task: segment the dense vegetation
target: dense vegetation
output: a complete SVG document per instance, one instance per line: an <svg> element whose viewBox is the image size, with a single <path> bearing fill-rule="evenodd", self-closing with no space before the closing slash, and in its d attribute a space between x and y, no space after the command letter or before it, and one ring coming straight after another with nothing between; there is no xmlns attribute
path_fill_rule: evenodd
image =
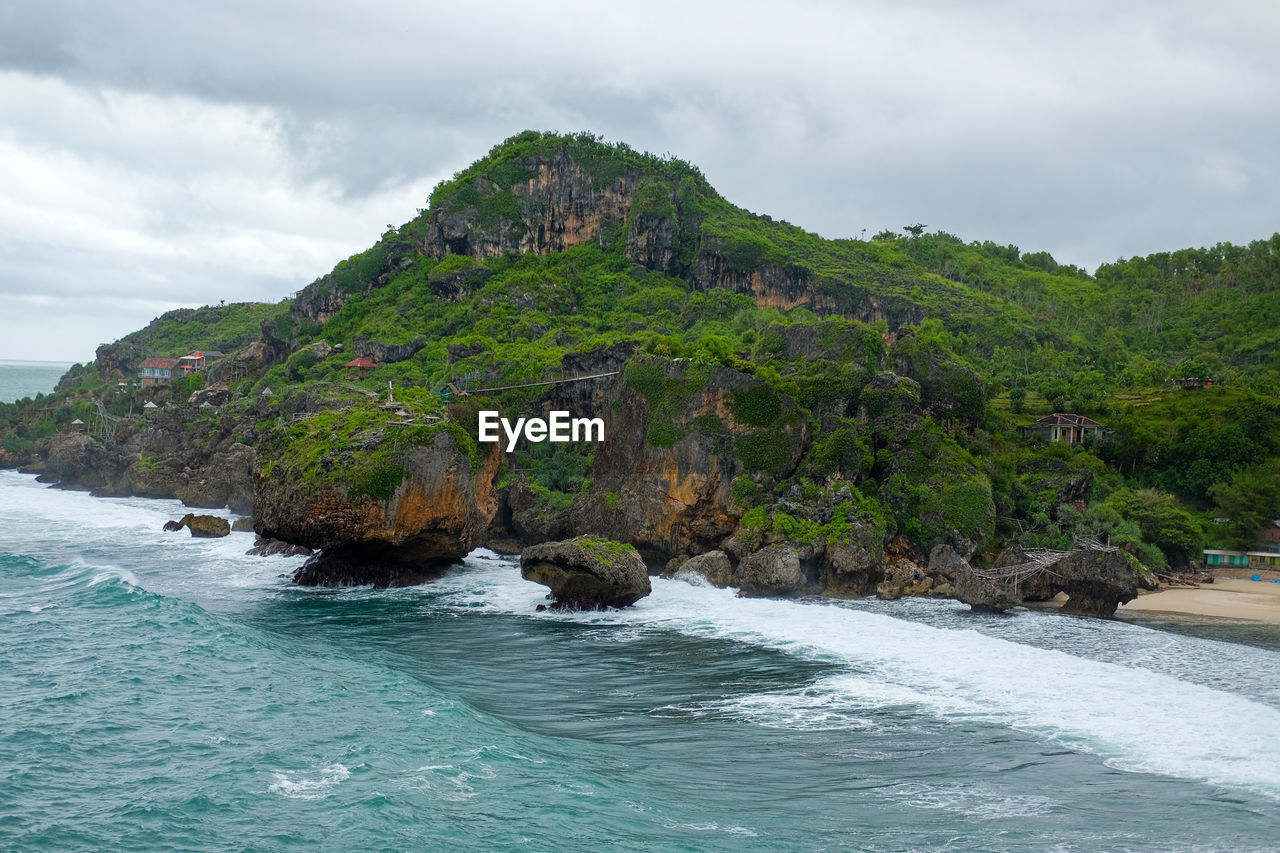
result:
<svg viewBox="0 0 1280 853"><path fill-rule="evenodd" d="M309 322L295 304L226 306L170 315L123 339L145 355L175 355L194 348L234 350L264 334L288 345L284 362L229 380L236 395L344 394L341 411L291 427L277 402L266 409L272 443L321 476L342 476L347 467L362 466L357 488L376 498L399 482L390 447L360 458L342 456L342 448L385 433L377 403L341 389L385 390L389 382L421 411L436 411L450 381L507 410L527 404L544 389L484 390L560 376L563 357L633 340L641 350L624 377L653 410L647 441L669 447L682 436L674 414L717 366L754 377L731 401L735 420L766 431L809 424L814 440L793 471L776 440L740 440L736 450L747 472L734 491L752 528L838 538L843 531L783 510L844 501L884 532L923 545L956 531L991 552L1004 542L1063 547L1077 533L1124 543L1148 565L1181 564L1207 544L1248 545L1260 524L1280 514L1276 412L1280 385L1280 234L1240 247L1227 244L1105 264L1092 275L1041 253L909 226L864 240L830 240L731 205L690 164L595 139L528 132L512 138L435 190L422 214L317 281L342 303L324 323ZM515 188L530 182L547 158L568 158L585 172L597 192L632 182L628 219L564 251L430 257L420 249L440 217L457 217L504 239L526 239L534 213ZM140 393L119 394L91 368L76 366L52 397L0 406L0 441L8 452L23 453L106 395L115 414L137 411ZM526 481L553 514L589 485L589 454L543 444L515 455L506 478ZM698 281L712 260L734 275L767 268L808 283L817 298L789 310L760 306L750 295ZM1053 410L1085 413L1113 429L1102 441L1082 447L1043 444L1013 429ZM642 266L627 248L628 235L639 220L673 235L670 261ZM356 338L414 349L408 357L363 373L346 368ZM914 376L920 387L880 387L872 381L884 370ZM852 320L871 299L897 322ZM1179 391L1169 380L1187 376L1215 379L1213 387ZM168 391L176 400L194 391L190 381ZM1069 484L1084 484L1083 495L1063 501ZM678 360L680 377L654 364Z"/></svg>

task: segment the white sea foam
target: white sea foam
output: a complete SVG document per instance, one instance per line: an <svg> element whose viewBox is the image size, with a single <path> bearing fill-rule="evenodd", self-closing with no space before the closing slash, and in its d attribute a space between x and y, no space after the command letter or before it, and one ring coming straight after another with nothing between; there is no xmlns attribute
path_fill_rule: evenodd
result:
<svg viewBox="0 0 1280 853"><path fill-rule="evenodd" d="M922 783L903 783L878 790L877 795L893 804L917 809L950 811L984 819L994 819L1016 817L1032 817L1044 814L1058 804L1052 799L1037 795L1012 795L980 785L934 785Z"/></svg>
<svg viewBox="0 0 1280 853"><path fill-rule="evenodd" d="M0 487L6 500L22 506L22 514L14 514L0 533L0 546L57 565L89 565L105 573L94 584L117 578L131 585L167 594L184 595L198 590L259 588L279 585L281 577L302 562L302 558L247 558L244 553L252 545L253 537L239 533L216 539L196 539L184 532L164 532L164 523L192 511L177 501L140 498L96 498L84 493L48 488L29 476L0 470ZM160 570L141 578L129 568L104 564L140 550L147 552L145 563ZM197 510L232 521L236 516L225 510Z"/></svg>
<svg viewBox="0 0 1280 853"><path fill-rule="evenodd" d="M272 773L275 780L269 787L269 791L291 799L315 800L328 796L336 785L351 776L349 769L340 763L336 763L317 770L293 773L279 772Z"/></svg>
<svg viewBox="0 0 1280 853"><path fill-rule="evenodd" d="M544 600L545 588L522 580L511 563L486 553L467 560L467 568L439 581L433 590L451 592L458 604L549 619L628 627L624 634L664 629L694 636L741 641L845 667L802 690L726 697L716 709L765 725L801 728L860 727L867 709L888 708L953 720L974 720L1010 727L1103 759L1111 766L1250 789L1280 799L1280 711L1242 696L1213 689L1140 668L1100 662L964 630L948 630L831 604L736 598L733 591L698 587L676 581L655 579L652 595L623 611L578 614L533 610Z"/></svg>

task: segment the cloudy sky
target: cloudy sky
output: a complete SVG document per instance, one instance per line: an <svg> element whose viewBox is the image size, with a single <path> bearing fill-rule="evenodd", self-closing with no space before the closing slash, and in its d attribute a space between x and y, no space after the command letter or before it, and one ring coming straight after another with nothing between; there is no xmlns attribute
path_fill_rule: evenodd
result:
<svg viewBox="0 0 1280 853"><path fill-rule="evenodd" d="M1280 5L1262 2L884 2L645 2L462 3L298 0L84 0L0 1L0 359L80 360L170 308L228 301L282 299L416 213L434 185L521 129L589 131L696 162L719 191L738 204L829 236L855 236L919 222L972 239L1011 243L1089 268L1124 256L1270 236L1280 223Z"/></svg>

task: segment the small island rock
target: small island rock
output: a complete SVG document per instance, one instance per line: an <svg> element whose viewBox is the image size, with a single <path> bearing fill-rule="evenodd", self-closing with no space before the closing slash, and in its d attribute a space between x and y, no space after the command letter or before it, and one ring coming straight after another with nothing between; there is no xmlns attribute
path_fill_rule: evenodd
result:
<svg viewBox="0 0 1280 853"><path fill-rule="evenodd" d="M521 555L521 574L524 578L550 587L557 608L592 610L628 606L651 592L651 585L644 562L632 546L597 537L585 535L562 541L542 543L525 548Z"/></svg>
<svg viewBox="0 0 1280 853"><path fill-rule="evenodd" d="M216 516L206 515L196 515L188 512L180 521L167 521L163 528L167 532L179 531L184 527L188 528L192 536L196 538L218 538L228 536L231 531L231 524L226 520Z"/></svg>

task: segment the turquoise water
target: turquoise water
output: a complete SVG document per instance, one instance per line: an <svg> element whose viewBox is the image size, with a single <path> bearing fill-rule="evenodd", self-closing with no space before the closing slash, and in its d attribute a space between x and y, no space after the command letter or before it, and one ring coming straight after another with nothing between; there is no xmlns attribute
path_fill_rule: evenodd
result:
<svg viewBox="0 0 1280 853"><path fill-rule="evenodd" d="M26 397L34 397L38 394L52 392L60 379L72 365L68 363L0 360L0 402L13 402Z"/></svg>
<svg viewBox="0 0 1280 853"><path fill-rule="evenodd" d="M296 559L244 557L250 535L203 541L161 532L160 524L184 511L176 502L96 498L45 488L26 475L0 474L0 849L35 850L988 850L1274 850L1280 818L1280 659L1273 626L1230 635L1258 645L1040 612L978 617L949 601L794 602L738 599L727 591L656 579L653 594L628 612L582 615L534 612L545 590L521 580L512 561L479 551L431 586L400 590L303 590L288 584Z"/></svg>

